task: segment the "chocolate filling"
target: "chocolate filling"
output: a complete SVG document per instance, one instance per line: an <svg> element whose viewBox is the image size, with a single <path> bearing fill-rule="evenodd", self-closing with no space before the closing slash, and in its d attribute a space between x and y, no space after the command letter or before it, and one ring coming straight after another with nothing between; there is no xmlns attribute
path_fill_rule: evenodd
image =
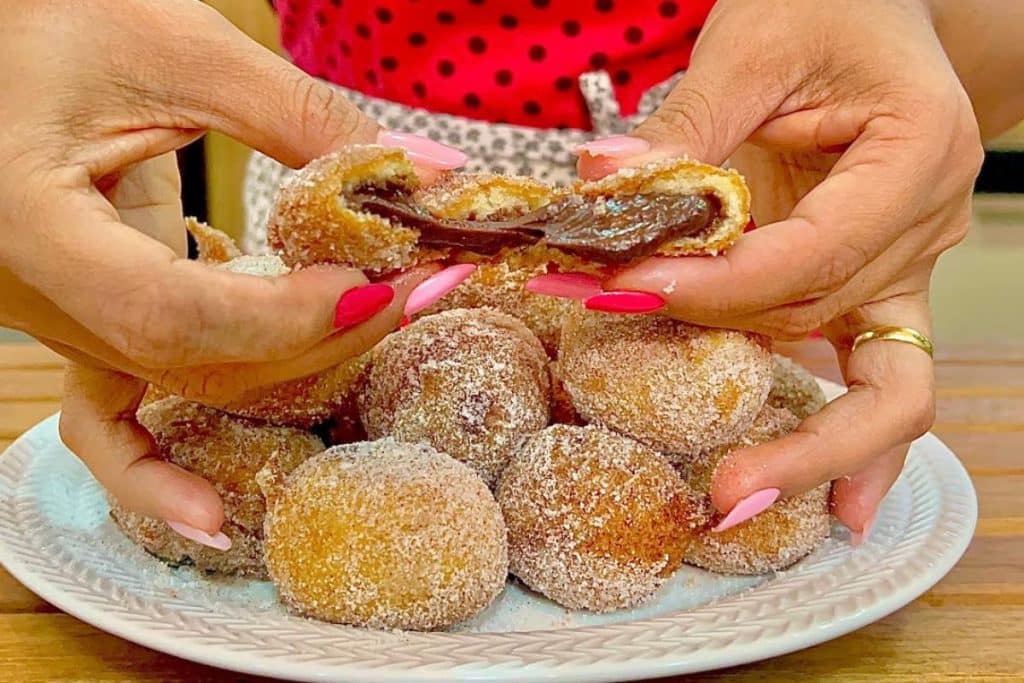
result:
<svg viewBox="0 0 1024 683"><path fill-rule="evenodd" d="M711 195L666 195L642 194L589 200L574 195L520 216L501 220L455 220L438 218L415 204L410 194L397 188L364 188L352 194L348 199L362 210L393 220L420 233L419 243L424 247L461 249L484 254L493 254L505 247L525 246L545 241L548 245L584 258L607 263L623 263L654 254L664 243L702 232L719 217L720 205L717 198Z"/></svg>

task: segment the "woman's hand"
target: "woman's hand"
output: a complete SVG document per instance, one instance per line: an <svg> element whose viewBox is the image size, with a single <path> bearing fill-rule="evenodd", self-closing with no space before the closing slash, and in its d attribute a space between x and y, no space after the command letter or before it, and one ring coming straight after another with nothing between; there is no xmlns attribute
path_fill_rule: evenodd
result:
<svg viewBox="0 0 1024 683"><path fill-rule="evenodd" d="M305 375L340 362L392 328L395 321L374 318L375 311L359 303L359 287L368 283L360 272L337 268L310 268L281 278L263 279L228 273L186 260L180 250L185 238L175 169L171 163L150 176L133 204L113 205L130 170L189 142L208 129L220 130L292 166L299 165L346 142L373 142L406 147L423 168L452 168L465 161L462 153L421 138L385 132L334 91L249 40L212 9L194 0L91 0L70 4L51 0L0 6L0 40L5 64L0 91L0 165L0 229L5 237L0 246L0 324L21 329L76 360L151 380L177 375L222 377L208 369L242 365L251 368L247 381L267 384ZM228 393L250 389L214 383L182 387L195 398L208 390ZM146 235L137 228L140 215L156 223Z"/></svg>
<svg viewBox="0 0 1024 683"><path fill-rule="evenodd" d="M972 107L936 35L927 6L920 0L864 0L854 2L719 0L698 41L689 71L660 108L630 136L596 141L582 148L578 170L588 178L660 157L688 155L717 165L730 158L751 184L757 228L718 258L654 258L617 274L604 284L606 290L643 290L663 298L651 306L673 316L706 325L753 330L784 339L797 339L821 328L837 348L850 391L783 440L735 453L717 475L713 499L724 512L757 490L776 487L788 496L832 479L835 515L856 533L868 527L876 507L900 471L908 443L932 424L934 407L932 368L928 355L908 345L875 341L849 353L854 336L879 325L907 326L930 333L926 289L937 256L963 238L968 228L972 187L983 155ZM600 294L587 305L602 308Z"/></svg>
<svg viewBox="0 0 1024 683"><path fill-rule="evenodd" d="M208 482L154 457L153 441L133 416L149 381L187 397L223 401L256 391L258 387L314 373L362 352L399 324L406 296L431 270L416 271L391 282L393 296L359 297L367 279L356 270L316 267L271 280L227 273L186 260L179 178L172 151L211 129L220 130L295 167L346 142L377 142L405 147L423 172L459 166L465 156L423 138L384 132L333 91L252 42L206 5L190 0L91 0L72 4L37 0L0 6L0 36L5 64L0 91L0 160L5 172L0 178L0 324L25 330L73 361L68 371L60 428L63 439L126 507L171 522L197 540L223 548L221 500Z"/></svg>

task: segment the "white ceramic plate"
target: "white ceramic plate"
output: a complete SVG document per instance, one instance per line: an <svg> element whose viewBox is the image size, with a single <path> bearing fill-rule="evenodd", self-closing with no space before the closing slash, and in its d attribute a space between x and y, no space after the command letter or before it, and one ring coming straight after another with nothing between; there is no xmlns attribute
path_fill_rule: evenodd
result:
<svg viewBox="0 0 1024 683"><path fill-rule="evenodd" d="M701 671L750 662L798 650L843 635L895 611L934 585L957 562L969 543L976 523L976 498L968 476L951 451L930 434L914 443L905 471L884 502L869 541L852 549L839 526L814 554L786 572L758 579L722 577L683 567L647 607L603 616L568 612L512 583L486 613L451 633L375 632L307 620L285 614L268 583L204 578L190 569L170 569L129 543L111 522L102 489L59 441L55 416L23 435L0 459L0 559L9 572L41 597L74 616L128 640L184 658L245 673L297 680L394 681L620 681Z"/></svg>

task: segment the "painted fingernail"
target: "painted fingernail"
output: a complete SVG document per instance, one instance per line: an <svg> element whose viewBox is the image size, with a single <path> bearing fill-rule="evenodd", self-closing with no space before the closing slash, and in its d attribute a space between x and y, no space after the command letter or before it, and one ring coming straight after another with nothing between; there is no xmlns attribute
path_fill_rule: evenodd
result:
<svg viewBox="0 0 1024 683"><path fill-rule="evenodd" d="M408 315L404 315L400 321L398 325L399 329L404 328L411 324L411 320Z"/></svg>
<svg viewBox="0 0 1024 683"><path fill-rule="evenodd" d="M626 314L641 314L654 312L660 310L665 304L664 299L659 295L647 292L623 291L608 291L586 299L583 304L587 309L602 312Z"/></svg>
<svg viewBox="0 0 1024 683"><path fill-rule="evenodd" d="M650 151L650 145L646 140L637 137L620 135L595 139L577 147L574 151L577 155L584 153L594 156L606 156L616 158L620 158L643 154Z"/></svg>
<svg viewBox="0 0 1024 683"><path fill-rule="evenodd" d="M860 546L869 537L875 521L875 517L874 515L865 522L860 532L851 531L850 536L850 540L851 546L856 547Z"/></svg>
<svg viewBox="0 0 1024 683"><path fill-rule="evenodd" d="M415 134L384 130L378 136L378 143L385 147L395 147L402 148L413 162L420 165L443 170L455 169L465 165L469 159L468 155L460 150L434 141L427 137Z"/></svg>
<svg viewBox="0 0 1024 683"><path fill-rule="evenodd" d="M434 304L457 287L471 275L476 269L476 264L461 264L451 266L437 273L418 285L409 296L404 311L405 315L412 316Z"/></svg>
<svg viewBox="0 0 1024 683"><path fill-rule="evenodd" d="M395 294L394 289L389 285L381 283L374 283L353 288L343 293L336 304L334 320L334 328L341 329L352 327L368 320L388 306L394 298Z"/></svg>
<svg viewBox="0 0 1024 683"><path fill-rule="evenodd" d="M595 276L583 273L571 273L549 273L535 277L528 281L525 286L526 290L537 294L568 299L585 300L601 294L602 290L600 280Z"/></svg>
<svg viewBox="0 0 1024 683"><path fill-rule="evenodd" d="M722 532L749 520L770 507L778 498L780 494L780 490L776 488L766 488L758 491L740 500L719 524L712 529L713 532Z"/></svg>
<svg viewBox="0 0 1024 683"><path fill-rule="evenodd" d="M170 528L183 537L208 547L223 551L229 550L232 544L230 539L223 533L218 531L214 536L192 526L179 522L165 520Z"/></svg>

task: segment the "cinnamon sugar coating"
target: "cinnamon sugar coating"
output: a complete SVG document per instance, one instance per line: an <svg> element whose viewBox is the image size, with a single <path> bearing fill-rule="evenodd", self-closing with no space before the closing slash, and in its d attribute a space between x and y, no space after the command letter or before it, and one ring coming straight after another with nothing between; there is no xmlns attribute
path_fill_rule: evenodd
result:
<svg viewBox="0 0 1024 683"><path fill-rule="evenodd" d="M482 480L466 466L424 444L409 444L388 439L333 447L304 463L273 491L267 491L271 502L266 519L265 551L268 570L284 602L300 614L327 621L381 629L435 630L445 628L471 617L489 604L504 587L508 566L506 530L498 505Z"/></svg>
<svg viewBox="0 0 1024 683"><path fill-rule="evenodd" d="M802 494L778 501L768 509L748 521L722 532L709 531L723 517L713 509L710 500L711 483L715 471L728 454L737 449L756 445L779 438L793 431L800 420L787 410L766 405L748 431L735 442L718 448L708 453L688 458L678 466L682 477L695 492L703 497L704 527L684 553L685 562L719 573L754 575L784 569L811 553L829 534L830 522L828 503L830 487L827 483Z"/></svg>
<svg viewBox="0 0 1024 683"><path fill-rule="evenodd" d="M769 405L780 408L785 408L802 420L820 411L827 402L826 396L814 376L807 370L791 359L779 354L773 354L773 383L767 400Z"/></svg>
<svg viewBox="0 0 1024 683"><path fill-rule="evenodd" d="M384 339L373 351L366 387L359 400L361 418L370 438L389 436L408 442L423 441L473 468L492 487L496 482L509 459L528 437L546 426L549 419L549 383L546 354L537 338L516 318L488 309L457 309L422 318Z"/></svg>
<svg viewBox="0 0 1024 683"><path fill-rule="evenodd" d="M146 517L122 508L115 500L111 500L111 515L129 538L163 560L176 565L192 565L207 572L265 577L262 553L263 521L266 509L263 496L255 480L256 474L272 456L284 471L290 471L306 459L323 450L323 443L312 434L292 428L271 426L237 417L173 396L140 408L137 415L140 422L153 436L158 448L158 456L208 480L220 495L224 504L225 520L222 530L232 541L232 547L226 552L215 550L181 537L169 528L164 521Z"/></svg>
<svg viewBox="0 0 1024 683"><path fill-rule="evenodd" d="M506 469L496 494L509 530L511 571L527 585L567 608L606 612L643 603L681 564L683 551L691 539L693 504L682 480L665 459L644 445L596 426L553 425L531 438Z"/></svg>
<svg viewBox="0 0 1024 683"><path fill-rule="evenodd" d="M563 383L580 415L588 422L599 424L640 441L661 452L685 454L703 452L739 438L751 424L767 397L771 382L771 359L766 339L750 333L701 327L659 316L626 316L589 312L577 304L569 314L563 328L558 365Z"/></svg>

